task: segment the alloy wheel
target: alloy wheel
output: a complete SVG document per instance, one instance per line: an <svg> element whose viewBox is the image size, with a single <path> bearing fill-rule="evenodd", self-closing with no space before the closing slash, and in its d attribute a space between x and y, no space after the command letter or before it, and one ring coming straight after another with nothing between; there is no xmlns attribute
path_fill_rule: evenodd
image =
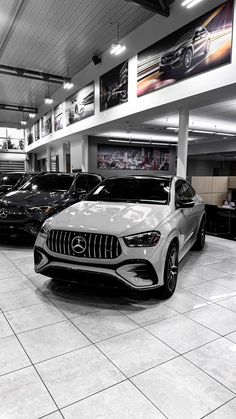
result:
<svg viewBox="0 0 236 419"><path fill-rule="evenodd" d="M170 252L168 261L167 270L167 284L170 291L171 292L173 291L176 285L178 273L178 257L177 250L175 246L173 246Z"/></svg>

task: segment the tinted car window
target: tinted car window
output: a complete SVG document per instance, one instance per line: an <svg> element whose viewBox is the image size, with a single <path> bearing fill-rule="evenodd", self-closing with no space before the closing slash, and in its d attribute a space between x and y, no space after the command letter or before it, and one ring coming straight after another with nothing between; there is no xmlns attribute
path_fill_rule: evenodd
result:
<svg viewBox="0 0 236 419"><path fill-rule="evenodd" d="M23 174L1 174L0 177L0 186L7 185L15 185L18 180L22 175Z"/></svg>
<svg viewBox="0 0 236 419"><path fill-rule="evenodd" d="M74 178L71 176L63 175L49 174L45 176L36 176L30 180L24 185L22 186L21 190L36 191L67 191L70 187Z"/></svg>
<svg viewBox="0 0 236 419"><path fill-rule="evenodd" d="M180 180L176 182L175 190L176 192L177 198L182 199L191 199L195 196L195 192L193 188L187 182Z"/></svg>
<svg viewBox="0 0 236 419"><path fill-rule="evenodd" d="M102 178L99 177L94 175L95 176L91 175L87 175L87 177L88 183L91 189L92 189L100 183L101 183L102 179Z"/></svg>
<svg viewBox="0 0 236 419"><path fill-rule="evenodd" d="M87 180L85 175L81 175L76 179L75 184L75 189L83 189L87 190Z"/></svg>
<svg viewBox="0 0 236 419"><path fill-rule="evenodd" d="M170 181L168 180L155 179L151 178L149 179L139 177L141 178L118 178L108 179L100 185L91 193L86 197L86 200L112 201L139 202L147 202L159 204L166 204L169 202L170 186Z"/></svg>

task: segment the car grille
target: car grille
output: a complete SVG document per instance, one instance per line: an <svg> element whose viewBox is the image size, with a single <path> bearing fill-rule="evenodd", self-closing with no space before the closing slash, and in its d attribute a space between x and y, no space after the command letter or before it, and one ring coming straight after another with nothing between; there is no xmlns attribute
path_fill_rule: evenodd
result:
<svg viewBox="0 0 236 419"><path fill-rule="evenodd" d="M99 234L74 232L70 231L56 230L51 230L47 238L47 247L52 251L56 253L72 256L91 258L106 259L113 259L118 257L122 252L120 244L117 237L111 235Z"/></svg>

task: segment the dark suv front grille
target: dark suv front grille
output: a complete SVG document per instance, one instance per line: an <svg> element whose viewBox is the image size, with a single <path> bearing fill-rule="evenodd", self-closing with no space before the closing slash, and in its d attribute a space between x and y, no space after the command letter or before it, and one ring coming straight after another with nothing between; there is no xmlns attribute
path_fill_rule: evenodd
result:
<svg viewBox="0 0 236 419"><path fill-rule="evenodd" d="M116 236L111 235L88 233L84 233L68 231L58 230L51 230L47 238L47 247L52 251L56 253L72 256L91 258L106 259L113 259L118 257L122 252L120 244Z"/></svg>

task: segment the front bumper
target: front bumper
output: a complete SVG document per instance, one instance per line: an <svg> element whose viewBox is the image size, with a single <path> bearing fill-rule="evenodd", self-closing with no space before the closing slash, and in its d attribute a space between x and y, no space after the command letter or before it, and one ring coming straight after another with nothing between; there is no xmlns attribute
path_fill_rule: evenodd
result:
<svg viewBox="0 0 236 419"><path fill-rule="evenodd" d="M78 261L73 258L63 258L62 255L56 255L52 252L44 248L37 246L37 240L34 252L35 268L36 272L50 277L56 279L62 279L66 281L80 282L89 278L89 282L95 284L99 283L100 281L105 282L108 286L112 284L119 283L126 287L138 290L147 290L151 288L156 288L161 285L159 279L158 273L151 262L147 259L139 258L122 257L118 258L119 261L114 260L107 263L103 260Z"/></svg>

